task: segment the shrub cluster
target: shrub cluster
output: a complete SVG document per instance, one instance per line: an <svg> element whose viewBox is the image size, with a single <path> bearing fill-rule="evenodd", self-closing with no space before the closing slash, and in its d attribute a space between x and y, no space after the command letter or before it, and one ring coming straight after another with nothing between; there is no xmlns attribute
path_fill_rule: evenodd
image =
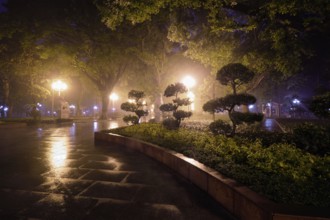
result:
<svg viewBox="0 0 330 220"><path fill-rule="evenodd" d="M205 132L201 132L180 128L177 130L171 130L165 129L162 125L154 123L155 124L141 124L138 126L132 126L110 130L112 132L127 136L133 137L168 148L184 154L197 160L238 181L248 186L255 191L265 195L274 201L287 204L293 204L308 205L320 207L330 207L330 156L326 156L322 157L310 154L290 144L284 143L271 144L265 147L259 139L251 140L247 138L237 136L234 138L227 137L223 135L213 135Z"/></svg>

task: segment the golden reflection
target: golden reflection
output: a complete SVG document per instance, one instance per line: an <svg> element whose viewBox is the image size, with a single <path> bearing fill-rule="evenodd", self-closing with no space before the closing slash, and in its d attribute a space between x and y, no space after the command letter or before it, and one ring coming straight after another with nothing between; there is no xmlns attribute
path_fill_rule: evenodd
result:
<svg viewBox="0 0 330 220"><path fill-rule="evenodd" d="M96 121L94 121L93 124L94 131L97 131L98 129L98 122Z"/></svg>
<svg viewBox="0 0 330 220"><path fill-rule="evenodd" d="M67 146L68 142L67 137L60 137L59 139L54 141L52 144L50 154L49 156L51 164L52 167L55 168L63 167L65 164L67 156Z"/></svg>
<svg viewBox="0 0 330 220"><path fill-rule="evenodd" d="M110 121L110 125L108 129L112 129L120 127L119 126L118 122L114 121Z"/></svg>
<svg viewBox="0 0 330 220"><path fill-rule="evenodd" d="M109 157L108 162L114 165L116 167L112 170L118 171L116 170L121 170L121 167L123 163L122 163L116 159L111 157Z"/></svg>

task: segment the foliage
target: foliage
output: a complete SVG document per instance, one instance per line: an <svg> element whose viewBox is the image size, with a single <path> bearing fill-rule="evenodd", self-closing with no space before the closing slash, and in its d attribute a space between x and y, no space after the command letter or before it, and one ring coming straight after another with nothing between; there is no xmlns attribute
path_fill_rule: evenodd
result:
<svg viewBox="0 0 330 220"><path fill-rule="evenodd" d="M167 97L175 96L176 98L178 95L179 94L186 93L188 91L186 87L185 88L184 84L180 83L174 83L176 84L172 84L168 86L167 87L164 92L164 96Z"/></svg>
<svg viewBox="0 0 330 220"><path fill-rule="evenodd" d="M98 5L103 16L103 21L110 27L114 29L120 24L129 22L133 24L145 22L152 19L162 12L166 11L172 15L174 23L170 26L171 39L189 48L186 53L190 56L216 69L221 68L214 63L219 63L221 55L226 64L230 60L244 61L251 67L258 68L260 74L265 75L280 73L286 76L295 74L305 66L312 56L320 58L325 70L328 56L324 57L324 53L330 48L326 38L329 34L329 17L330 5L328 0L311 1L307 0L277 1L249 1L241 0L237 1L199 0L161 0L156 3L145 0L118 1L98 0Z"/></svg>
<svg viewBox="0 0 330 220"><path fill-rule="evenodd" d="M162 125L166 128L170 130L176 130L178 129L180 125L179 126L178 121L172 118L167 118L163 120Z"/></svg>
<svg viewBox="0 0 330 220"><path fill-rule="evenodd" d="M221 135L214 136L207 133L189 130L181 128L174 130L168 130L159 124L140 124L142 125L118 128L110 131L111 132L140 139L146 141L177 151L195 159L240 182L248 186L252 189L268 197L276 202L309 206L326 207L330 207L330 191L328 190L330 186L330 156L321 157L312 155L301 150L292 145L284 143L272 144L268 146L262 146L261 142L257 139L253 141L242 137L236 136L232 138Z"/></svg>
<svg viewBox="0 0 330 220"><path fill-rule="evenodd" d="M173 121L173 119L166 119L163 121L163 125L169 129L173 129L173 126L179 127L181 122L182 121L186 118L188 118L192 116L192 112L190 111L186 111L178 109L179 107L183 106L187 106L191 104L191 101L187 98L181 98L180 99L179 94L186 93L188 90L184 84L182 83L177 83L167 86L167 87L164 92L164 96L166 97L170 97L174 96L173 103L170 103L162 104L159 109L163 112L172 112L172 114L176 122Z"/></svg>
<svg viewBox="0 0 330 220"><path fill-rule="evenodd" d="M36 105L35 104L30 106L31 107L29 113L29 114L33 119L35 121L39 121L41 118L41 113L38 109Z"/></svg>
<svg viewBox="0 0 330 220"><path fill-rule="evenodd" d="M132 115L126 116L124 116L124 121L127 123L138 124L140 120L141 117L144 116L148 115L148 111L147 110L143 110L146 105L146 103L144 101L145 95L143 91L133 90L131 90L128 94L128 98L132 100L132 102L126 102L121 104L121 109L125 111L132 112L133 112L137 115L135 116L130 116Z"/></svg>
<svg viewBox="0 0 330 220"><path fill-rule="evenodd" d="M305 150L311 153L316 154L323 156L323 155L328 154L330 155L330 126L319 126L309 123L304 123L300 125L293 129L293 139L296 146Z"/></svg>
<svg viewBox="0 0 330 220"><path fill-rule="evenodd" d="M249 82L255 74L243 65L238 63L233 63L225 66L218 71L216 80L217 79L221 84L225 85L230 86L232 90L232 94L226 95L225 97L213 99L207 102L203 106L203 110L211 113L222 112L227 111L232 124L232 128L230 134L226 132L224 133L232 136L236 133L236 129L237 125L244 123L251 124L257 121L261 121L263 118L263 114L257 114L246 112L243 113L235 111L235 106L245 105L245 106L253 104L256 102L256 98L250 94L244 93L237 93L237 91L241 85ZM218 125L220 126L219 131L226 127L224 127L224 123L217 122L212 124L212 131L217 132L214 126Z"/></svg>
<svg viewBox="0 0 330 220"><path fill-rule="evenodd" d="M123 117L123 121L128 125L133 124L139 124L139 120L138 116L132 115L127 115Z"/></svg>
<svg viewBox="0 0 330 220"><path fill-rule="evenodd" d="M232 130L231 125L224 121L220 119L218 120L217 120L209 124L209 128L214 135L218 135L221 134L226 135L230 134L231 130Z"/></svg>
<svg viewBox="0 0 330 220"><path fill-rule="evenodd" d="M231 86L231 87L235 96L237 90L240 86L249 82L252 80L255 74L250 70L246 67L240 63L231 63L227 65L226 65L220 69L217 73L216 78L222 85L227 85Z"/></svg>
<svg viewBox="0 0 330 220"><path fill-rule="evenodd" d="M254 113L246 112L248 113L237 112L233 112L231 116L232 116L232 120L238 125L243 123L252 124L256 122L261 122L263 119L263 114L261 113Z"/></svg>
<svg viewBox="0 0 330 220"><path fill-rule="evenodd" d="M312 101L310 104L309 108L317 117L322 118L329 118L330 120L330 92L328 92L322 95L314 96Z"/></svg>

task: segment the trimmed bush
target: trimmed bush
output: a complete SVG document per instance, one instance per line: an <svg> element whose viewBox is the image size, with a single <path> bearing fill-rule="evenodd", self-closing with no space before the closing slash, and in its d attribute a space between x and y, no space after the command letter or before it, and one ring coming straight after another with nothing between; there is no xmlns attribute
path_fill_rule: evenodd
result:
<svg viewBox="0 0 330 220"><path fill-rule="evenodd" d="M232 129L231 126L231 125L224 121L220 119L215 121L211 123L210 122L209 128L214 135L217 135L222 134L226 135L230 134Z"/></svg>
<svg viewBox="0 0 330 220"><path fill-rule="evenodd" d="M255 191L260 193L266 196L272 200L279 203L303 205L321 207L330 207L330 156L323 157L312 155L292 145L284 143L272 144L267 147L262 145L262 142L258 139L253 141L239 136L232 138L221 135L214 135L203 132L194 131L181 128L174 130L168 130L159 124L140 124L142 125L124 127L111 130L111 132L140 139L149 142L177 151L195 159L216 170L246 185Z"/></svg>
<svg viewBox="0 0 330 220"><path fill-rule="evenodd" d="M322 156L326 154L330 154L330 126L324 127L326 126L318 126L311 123L304 123L300 125L293 129L293 135L294 141L297 147L301 148L311 153L320 155Z"/></svg>

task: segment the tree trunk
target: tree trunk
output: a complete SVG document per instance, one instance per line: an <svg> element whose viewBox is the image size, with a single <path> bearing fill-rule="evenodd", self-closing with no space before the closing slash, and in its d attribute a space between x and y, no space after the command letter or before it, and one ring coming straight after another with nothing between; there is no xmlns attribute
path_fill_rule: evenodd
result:
<svg viewBox="0 0 330 220"><path fill-rule="evenodd" d="M162 121L162 113L159 108L163 103L163 100L162 93L159 93L156 98L155 103L154 111L155 113L155 118L156 122L158 122Z"/></svg>
<svg viewBox="0 0 330 220"><path fill-rule="evenodd" d="M249 110L248 105L241 105L240 108L241 108L241 112L244 113L249 113Z"/></svg>
<svg viewBox="0 0 330 220"><path fill-rule="evenodd" d="M233 120L231 113L232 112L228 112L229 117L232 122L232 130L230 136L233 137L236 133L236 129L237 125L235 121L236 120Z"/></svg>
<svg viewBox="0 0 330 220"><path fill-rule="evenodd" d="M101 100L102 104L101 113L99 119L102 120L107 120L108 118L108 113L109 97L108 98L109 94L111 93L106 90L102 90L104 91L101 91Z"/></svg>

